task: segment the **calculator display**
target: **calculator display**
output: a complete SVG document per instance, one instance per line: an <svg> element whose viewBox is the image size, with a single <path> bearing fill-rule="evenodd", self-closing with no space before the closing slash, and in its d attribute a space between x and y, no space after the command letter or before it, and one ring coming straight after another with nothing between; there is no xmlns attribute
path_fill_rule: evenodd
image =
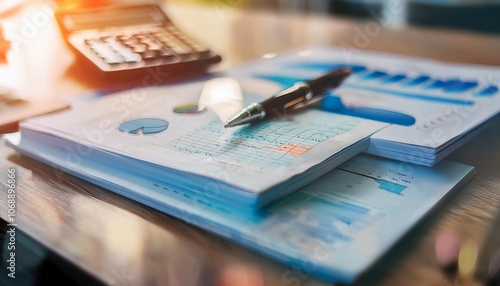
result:
<svg viewBox="0 0 500 286"><path fill-rule="evenodd" d="M68 13L62 18L62 22L68 32L72 32L93 29L105 29L111 27L120 27L140 25L151 25L160 23L166 20L166 17L158 7L154 6L145 6L143 7L139 7L116 9L97 9L91 13Z"/></svg>

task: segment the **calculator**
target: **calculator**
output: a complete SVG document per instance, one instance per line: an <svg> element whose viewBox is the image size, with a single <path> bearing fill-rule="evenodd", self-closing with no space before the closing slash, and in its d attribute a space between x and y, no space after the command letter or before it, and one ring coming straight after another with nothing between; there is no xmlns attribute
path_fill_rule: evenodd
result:
<svg viewBox="0 0 500 286"><path fill-rule="evenodd" d="M200 73L206 70L211 65L222 61L220 56L182 33L170 20L158 5L135 5L133 6L116 6L88 8L75 10L60 10L55 13L56 19L65 39L69 45L100 71L107 74L132 73L139 73L144 72L149 68L161 69L161 71L175 74L186 73Z"/></svg>

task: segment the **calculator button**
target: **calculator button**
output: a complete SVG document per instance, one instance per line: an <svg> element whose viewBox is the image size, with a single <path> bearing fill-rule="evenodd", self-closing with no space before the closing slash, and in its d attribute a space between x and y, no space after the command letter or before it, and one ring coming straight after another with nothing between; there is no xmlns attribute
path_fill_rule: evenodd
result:
<svg viewBox="0 0 500 286"><path fill-rule="evenodd" d="M145 66L152 65L156 65L161 63L166 64L176 61L184 61L201 59L210 56L210 51L184 35L175 27L171 26L161 28L155 28L148 30L144 30L133 33L115 34L113 35L107 34L103 36L85 40L85 44L98 56L105 62L110 65L125 63L133 64L143 62Z"/></svg>
<svg viewBox="0 0 500 286"><path fill-rule="evenodd" d="M137 53L142 53L146 51L147 49L147 45L143 44L137 44L133 46L132 45L132 50Z"/></svg>
<svg viewBox="0 0 500 286"><path fill-rule="evenodd" d="M154 52L156 51L151 50L147 50L141 53L140 54L142 58L142 59L146 60L151 59L155 59L159 57L158 53Z"/></svg>
<svg viewBox="0 0 500 286"><path fill-rule="evenodd" d="M142 56L136 53L132 52L131 53L123 54L122 55L125 61L125 62L130 63L137 63L142 61Z"/></svg>
<svg viewBox="0 0 500 286"><path fill-rule="evenodd" d="M119 48L123 45L115 39L110 37L103 40L103 42L104 42L110 46L111 48L116 49L117 47Z"/></svg>
<svg viewBox="0 0 500 286"><path fill-rule="evenodd" d="M121 55L132 53L134 52L128 47L124 45L120 42L117 40L113 38L109 38L105 40L109 47L110 47L116 52Z"/></svg>
<svg viewBox="0 0 500 286"><path fill-rule="evenodd" d="M89 46L96 42L98 42L98 40L94 39L84 39L84 43Z"/></svg>
<svg viewBox="0 0 500 286"><path fill-rule="evenodd" d="M173 44L169 46L176 54L181 55L186 55L191 54L191 49L188 47L184 45L178 44Z"/></svg>
<svg viewBox="0 0 500 286"><path fill-rule="evenodd" d="M122 35L117 35L116 38L121 41L122 41L126 40L130 38L128 35L126 35L120 34Z"/></svg>
<svg viewBox="0 0 500 286"><path fill-rule="evenodd" d="M149 44L148 43L148 48L152 50L159 50L165 46L162 43L158 42L154 42Z"/></svg>
<svg viewBox="0 0 500 286"><path fill-rule="evenodd" d="M200 45L193 42L189 43L190 46L195 52L200 54L204 56L209 54L209 50Z"/></svg>
<svg viewBox="0 0 500 286"><path fill-rule="evenodd" d="M180 55L184 55L191 54L193 51L190 47L181 41L176 37L168 32L165 31L156 37L164 44L177 54Z"/></svg>
<svg viewBox="0 0 500 286"><path fill-rule="evenodd" d="M134 34L133 37L137 39L143 39L147 37L145 34L141 33L136 33L138 34Z"/></svg>
<svg viewBox="0 0 500 286"><path fill-rule="evenodd" d="M140 42L146 44L151 44L156 42L156 39L151 37L145 37L147 38L143 38L139 39Z"/></svg>
<svg viewBox="0 0 500 286"><path fill-rule="evenodd" d="M178 37L182 42L188 46L195 52L204 56L205 55L209 54L209 50L198 44L192 40L183 35L182 36L178 36Z"/></svg>
<svg viewBox="0 0 500 286"><path fill-rule="evenodd" d="M169 49L165 47L164 47L159 50L159 55L162 57L166 58L170 57L174 57L175 55L175 53Z"/></svg>
<svg viewBox="0 0 500 286"><path fill-rule="evenodd" d="M90 49L100 57L107 63L110 64L114 64L123 63L124 59L113 50L110 46L103 42L98 40L88 40L87 43Z"/></svg>
<svg viewBox="0 0 500 286"><path fill-rule="evenodd" d="M125 60L121 57L117 55L110 55L103 58L103 59L106 63L111 65L123 63L124 61Z"/></svg>
<svg viewBox="0 0 500 286"><path fill-rule="evenodd" d="M101 37L101 40L106 44L113 50L115 54L114 56L109 54L109 51L100 51L105 53L104 54L103 60L109 64L116 64L125 62L130 63L136 63L142 60L141 56L133 51L129 46L123 43L125 41L133 41L137 42L137 40L124 35L119 35L115 37L107 36L109 37Z"/></svg>
<svg viewBox="0 0 500 286"><path fill-rule="evenodd" d="M140 42L136 39L131 37L129 38L120 39L121 42L125 45L129 47L130 47L139 43Z"/></svg>
<svg viewBox="0 0 500 286"><path fill-rule="evenodd" d="M168 26L167 29L169 32L177 36L180 35L182 35L176 27L172 26Z"/></svg>
<svg viewBox="0 0 500 286"><path fill-rule="evenodd" d="M176 38L171 35L164 35L164 36L166 40L163 41L164 44L177 54L180 55L187 55L192 53L193 52L191 48Z"/></svg>
<svg viewBox="0 0 500 286"><path fill-rule="evenodd" d="M102 36L104 37L100 37L99 40L102 42L104 42L112 37L108 36Z"/></svg>

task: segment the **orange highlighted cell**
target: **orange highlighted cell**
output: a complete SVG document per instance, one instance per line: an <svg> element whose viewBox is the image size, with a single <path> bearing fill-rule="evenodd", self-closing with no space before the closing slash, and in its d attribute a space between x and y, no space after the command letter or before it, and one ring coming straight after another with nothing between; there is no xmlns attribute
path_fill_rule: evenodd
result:
<svg viewBox="0 0 500 286"><path fill-rule="evenodd" d="M295 144L284 144L275 149L281 152L295 156L299 156L303 154L309 150L312 147L303 145Z"/></svg>

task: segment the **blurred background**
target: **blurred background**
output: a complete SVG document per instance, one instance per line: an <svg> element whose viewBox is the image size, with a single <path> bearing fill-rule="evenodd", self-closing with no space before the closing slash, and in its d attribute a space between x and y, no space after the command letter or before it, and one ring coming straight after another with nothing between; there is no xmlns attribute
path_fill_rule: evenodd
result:
<svg viewBox="0 0 500 286"><path fill-rule="evenodd" d="M138 3L164 2L187 3L226 6L242 8L253 8L295 11L304 11L352 16L359 18L379 18L383 17L385 21L400 25L405 23L417 25L436 27L454 28L493 33L500 33L500 0L162 0L89 0L85 1L79 0L54 0L58 5L69 8L87 6ZM3 6L12 6L18 2L24 2L17 0L0 0L0 12ZM398 14L390 10L398 9Z"/></svg>
<svg viewBox="0 0 500 286"><path fill-rule="evenodd" d="M177 2L187 2L211 4L225 2L233 6L237 3L247 7L288 10L305 11L343 15L364 18L382 18L389 24L396 25L409 24L445 28L452 28L494 33L500 32L500 0L170 0ZM398 13L393 12L398 9Z"/></svg>

